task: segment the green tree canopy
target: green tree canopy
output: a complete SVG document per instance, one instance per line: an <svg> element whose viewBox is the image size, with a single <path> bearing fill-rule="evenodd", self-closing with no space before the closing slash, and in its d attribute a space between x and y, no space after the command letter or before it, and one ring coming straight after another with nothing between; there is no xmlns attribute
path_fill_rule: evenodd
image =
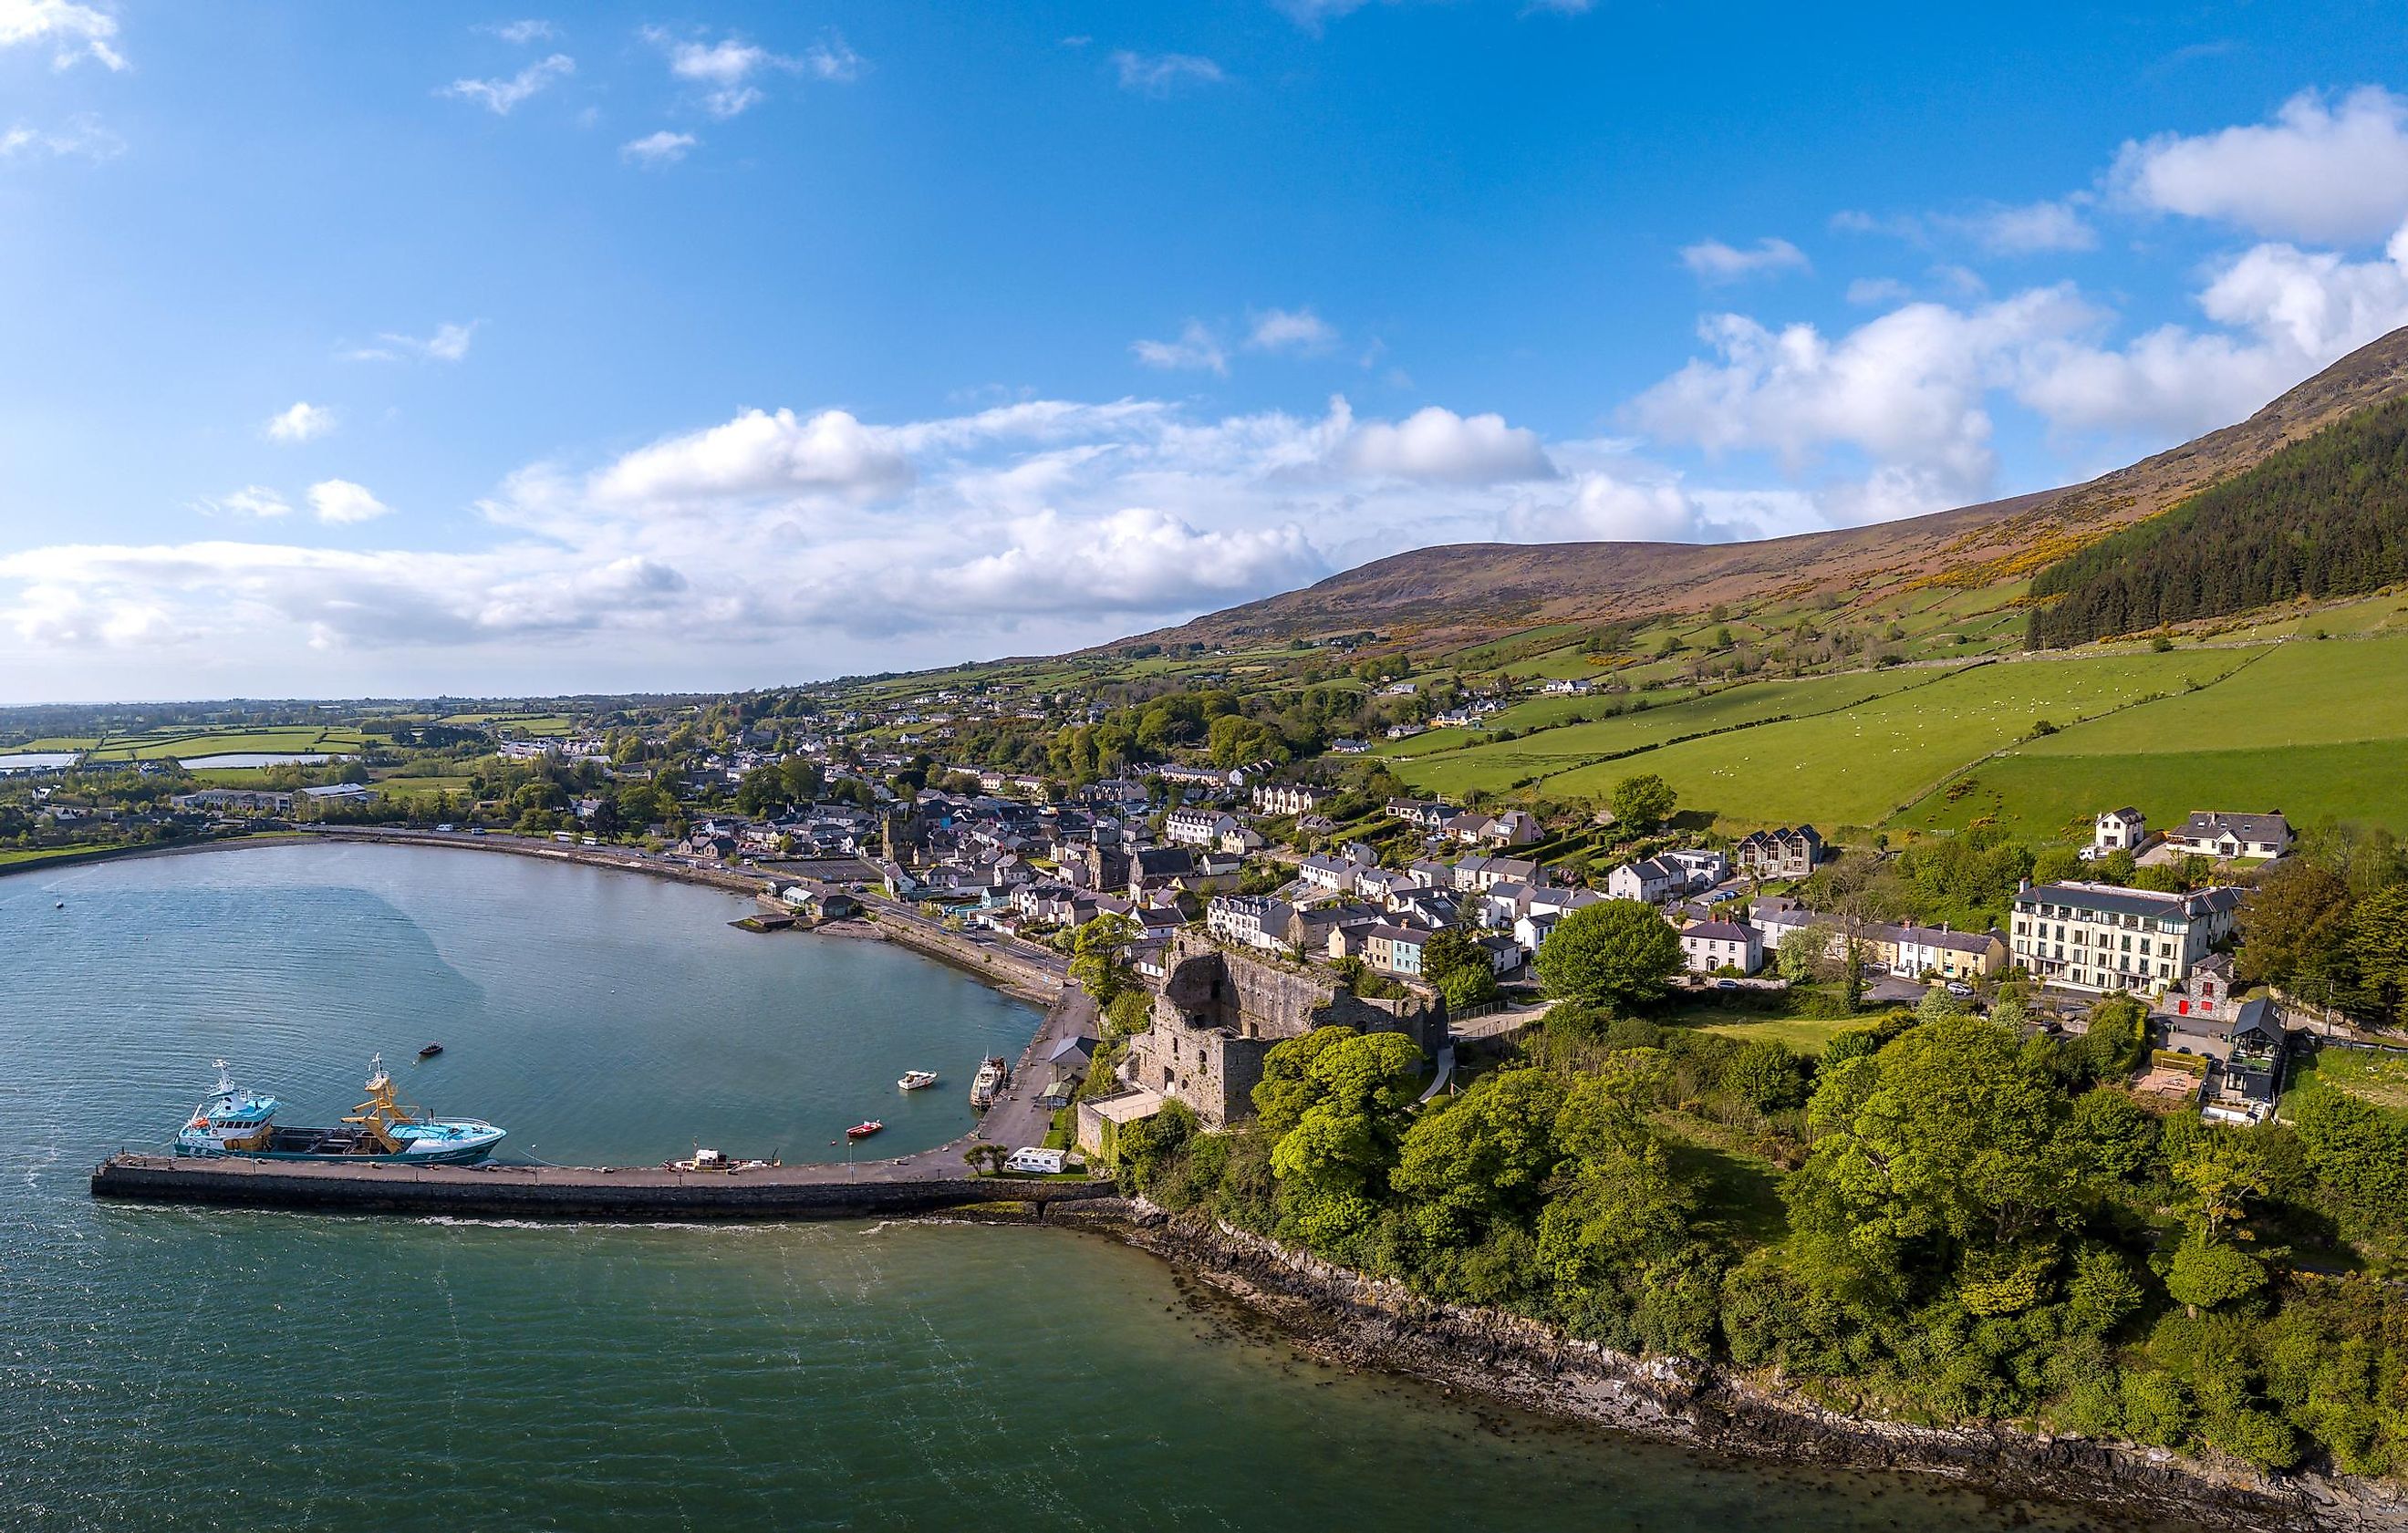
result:
<svg viewBox="0 0 2408 1533"><path fill-rule="evenodd" d="M1662 1000L1665 981L1683 968L1683 956L1678 935L1654 908L1637 901L1605 900L1574 910L1558 923L1538 953L1534 965L1550 996L1590 1003L1609 1002L1625 1007L1648 1007Z"/></svg>

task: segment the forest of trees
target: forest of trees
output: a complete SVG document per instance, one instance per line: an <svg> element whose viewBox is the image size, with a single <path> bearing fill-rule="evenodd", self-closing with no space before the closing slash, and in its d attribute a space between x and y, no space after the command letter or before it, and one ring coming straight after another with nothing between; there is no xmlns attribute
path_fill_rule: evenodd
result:
<svg viewBox="0 0 2408 1533"><path fill-rule="evenodd" d="M1440 1298L1523 1312L1615 1348L1770 1369L1843 1408L1934 1422L2013 1421L2285 1468L2320 1462L2360 1474L2408 1471L2408 1304L2372 1271L2336 1272L2336 1229L2395 1243L2408 1225L2401 1123L2338 1097L2294 1126L2226 1127L2145 1110L2119 1083L2143 1052L2138 1004L2102 1000L2090 1037L2060 1041L1959 1012L1937 991L1930 1005L1842 1034L1818 1059L1577 1001L1561 1002L1528 1043L1455 1096L1413 1111L1422 1062L1409 1039L1327 1027L1272 1049L1250 1125L1209 1134L1177 1103L1121 1139L1124 1182L1171 1210L1205 1212Z"/></svg>
<svg viewBox="0 0 2408 1533"><path fill-rule="evenodd" d="M2229 614L2300 596L2329 597L2368 593L2408 577L2408 400L2396 400L2350 417L2276 452L2249 471L2192 495L2163 515L2128 526L2038 574L2027 634L2032 647L2061 647L2200 618Z"/></svg>

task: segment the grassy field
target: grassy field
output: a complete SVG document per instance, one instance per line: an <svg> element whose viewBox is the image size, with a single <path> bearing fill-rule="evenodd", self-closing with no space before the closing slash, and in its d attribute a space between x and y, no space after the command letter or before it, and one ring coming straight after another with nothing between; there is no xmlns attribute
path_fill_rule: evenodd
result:
<svg viewBox="0 0 2408 1533"><path fill-rule="evenodd" d="M364 749L367 741L358 729L345 726L301 725L251 729L234 728L165 731L148 735L108 738L89 753L94 762L189 758L231 753L354 753Z"/></svg>
<svg viewBox="0 0 2408 1533"><path fill-rule="evenodd" d="M458 727L491 725L509 733L543 738L568 737L574 730L574 721L566 714L461 713L447 716L438 723Z"/></svg>
<svg viewBox="0 0 2408 1533"><path fill-rule="evenodd" d="M1808 820L1826 825L1876 826L1989 755L2025 737L2042 720L2059 727L2219 678L2262 652L2243 650L2198 651L1984 666L1851 709L1664 747L1626 762L1611 762L1548 779L1543 791L1559 795L1598 794L1634 769L1660 773L1675 787L1684 807L1739 824Z"/></svg>
<svg viewBox="0 0 2408 1533"><path fill-rule="evenodd" d="M1552 729L1521 739L1477 746L1440 756L1397 763L1394 769L1416 790L1458 795L1471 788L1498 792L1529 777L1545 779L1544 792L1599 792L1625 774L1656 768L1611 759L1594 770L1595 785L1570 787L1563 774L1583 777L1576 769L1608 757L1712 730L1840 709L1939 681L1947 672L1901 668L1789 681L1752 682L1615 717ZM1596 699L1584 699L1592 709L1602 705Z"/></svg>
<svg viewBox="0 0 2408 1533"><path fill-rule="evenodd" d="M1744 1041L1767 1039L1780 1043L1799 1054L1818 1055L1839 1033L1869 1025L1870 1019L1863 1015L1832 1019L1753 1012L1735 1008L1708 1005L1693 1005L1681 1008L1664 1018L1666 1025L1684 1026Z"/></svg>
<svg viewBox="0 0 2408 1533"><path fill-rule="evenodd" d="M2382 1109L2408 1113L2408 1055L2333 1048L2327 1048L2295 1061L2286 1096L2315 1080Z"/></svg>
<svg viewBox="0 0 2408 1533"><path fill-rule="evenodd" d="M2390 635L2359 640L2293 641L2199 693L2150 703L2025 744L1969 772L1973 787L1950 799L1946 789L1934 793L1898 818L1908 828L1955 829L1986 820L2045 834L2083 832L2100 809L2128 802L2143 809L2154 825L2172 824L2196 809L2280 809L2300 824L2328 816L2369 821L2408 830L2408 775L2400 765L2408 738L2408 636Z"/></svg>
<svg viewBox="0 0 2408 1533"><path fill-rule="evenodd" d="M372 785L380 795L395 797L433 796L447 793L464 796L470 794L469 779L465 776L396 776L378 781Z"/></svg>

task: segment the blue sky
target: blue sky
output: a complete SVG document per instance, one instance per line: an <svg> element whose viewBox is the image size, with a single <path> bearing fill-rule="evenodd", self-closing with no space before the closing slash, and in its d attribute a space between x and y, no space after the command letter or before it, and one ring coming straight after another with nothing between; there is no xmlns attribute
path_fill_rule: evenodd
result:
<svg viewBox="0 0 2408 1533"><path fill-rule="evenodd" d="M1762 537L1909 514L2079 479L2229 422L2408 314L2408 36L2391 7L2325 6L1698 7L1622 4L1332 3L467 7L0 1L0 700L735 687L1098 642L1431 542Z"/></svg>

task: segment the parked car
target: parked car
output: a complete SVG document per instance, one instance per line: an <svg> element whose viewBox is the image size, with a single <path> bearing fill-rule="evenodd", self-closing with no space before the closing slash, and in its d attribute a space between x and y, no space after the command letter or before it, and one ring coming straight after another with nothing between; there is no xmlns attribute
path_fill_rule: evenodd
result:
<svg viewBox="0 0 2408 1533"><path fill-rule="evenodd" d="M1946 992L1953 996L1960 998L1971 998L1975 993L1973 986L1961 981L1950 981L1945 986Z"/></svg>
<svg viewBox="0 0 2408 1533"><path fill-rule="evenodd" d="M1735 991L1742 987L1738 980L1727 978L1723 978L1714 981L1714 987L1719 990Z"/></svg>

